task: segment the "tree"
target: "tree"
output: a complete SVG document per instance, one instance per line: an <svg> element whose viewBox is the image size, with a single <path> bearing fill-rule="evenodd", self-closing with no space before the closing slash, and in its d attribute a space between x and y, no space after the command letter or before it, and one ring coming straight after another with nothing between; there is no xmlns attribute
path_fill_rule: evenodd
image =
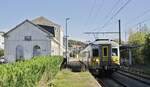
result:
<svg viewBox="0 0 150 87"><path fill-rule="evenodd" d="M132 33L129 37L128 43L133 46L140 46L144 44L145 42L145 37L146 33L144 32L134 32L136 33ZM133 48L132 51L132 56L134 63L139 64L143 64L144 62L144 57L143 52L142 52L144 47L141 47L137 48Z"/></svg>
<svg viewBox="0 0 150 87"><path fill-rule="evenodd" d="M150 63L150 33L149 33L144 37L146 38L144 46L143 52L145 63Z"/></svg>

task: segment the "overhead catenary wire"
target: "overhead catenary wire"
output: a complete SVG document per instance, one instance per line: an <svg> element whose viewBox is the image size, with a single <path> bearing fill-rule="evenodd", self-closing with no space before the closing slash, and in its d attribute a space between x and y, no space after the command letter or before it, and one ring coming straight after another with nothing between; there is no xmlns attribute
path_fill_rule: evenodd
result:
<svg viewBox="0 0 150 87"><path fill-rule="evenodd" d="M116 2L112 7L112 8L108 13L103 19L104 20L108 18L111 13L114 13L112 12L120 2L122 0L119 0L117 1ZM103 0L101 4L101 7L98 9L102 9L104 4L104 0ZM112 22L110 25L113 24ZM95 27L94 29L96 29ZM98 12L97 11L97 13L98 13ZM95 18L96 18L96 17L95 16ZM117 20L117 22L118 22L118 21Z"/></svg>
<svg viewBox="0 0 150 87"><path fill-rule="evenodd" d="M101 11L104 5L104 0L101 0L101 2L97 11L96 11L95 15L93 19L96 20L96 19L98 15Z"/></svg>
<svg viewBox="0 0 150 87"><path fill-rule="evenodd" d="M150 9L149 9L145 11L131 20L126 23L125 25L128 25L129 24L142 17L149 13L150 13Z"/></svg>
<svg viewBox="0 0 150 87"><path fill-rule="evenodd" d="M145 22L150 21L150 18L143 20L137 23L130 27L131 28L135 27L136 26Z"/></svg>
<svg viewBox="0 0 150 87"><path fill-rule="evenodd" d="M96 0L94 0L94 1L91 8L89 12L89 14L86 21L84 25L85 27L88 23L89 19L92 15L94 8L95 8Z"/></svg>
<svg viewBox="0 0 150 87"><path fill-rule="evenodd" d="M120 2L122 0L120 0L116 1L116 2L113 6L112 8L104 18L104 20L108 18L111 13L113 13L113 11Z"/></svg>
<svg viewBox="0 0 150 87"><path fill-rule="evenodd" d="M106 27L112 19L120 13L131 1L132 0L129 0L120 8L119 9L107 22L102 26L102 28Z"/></svg>
<svg viewBox="0 0 150 87"><path fill-rule="evenodd" d="M112 18L115 18L127 5L133 0L128 0L124 5L120 7L118 11L115 13L114 14L114 15L110 17L110 19L106 22L105 22L103 26L99 27L98 27L92 30L95 30L99 28L103 29L104 28L109 25L110 21L114 19Z"/></svg>

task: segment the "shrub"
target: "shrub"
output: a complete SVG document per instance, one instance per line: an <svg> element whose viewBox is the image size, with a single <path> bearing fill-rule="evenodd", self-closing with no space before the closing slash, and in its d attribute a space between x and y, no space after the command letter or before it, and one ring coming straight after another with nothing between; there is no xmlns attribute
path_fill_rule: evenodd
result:
<svg viewBox="0 0 150 87"><path fill-rule="evenodd" d="M51 79L52 79L58 71L59 69L59 65L61 64L62 60L62 58L58 56L39 56L41 57L36 57L30 60L24 61L24 62L22 61L14 63L8 64L0 65L0 87L35 87L41 78L44 72L49 72L51 76L50 80Z"/></svg>

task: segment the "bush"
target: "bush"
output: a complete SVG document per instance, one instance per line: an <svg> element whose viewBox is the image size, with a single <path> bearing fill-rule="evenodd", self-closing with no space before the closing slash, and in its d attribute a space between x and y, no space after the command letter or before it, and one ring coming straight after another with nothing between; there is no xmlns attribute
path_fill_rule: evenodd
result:
<svg viewBox="0 0 150 87"><path fill-rule="evenodd" d="M28 60L24 62L22 61L10 64L8 64L0 65L0 87L35 87L41 78L44 72L49 72L51 76L50 80L51 79L52 79L58 71L59 70L59 66L61 63L63 59L61 57L55 56L42 56L40 57L36 57L30 60Z"/></svg>

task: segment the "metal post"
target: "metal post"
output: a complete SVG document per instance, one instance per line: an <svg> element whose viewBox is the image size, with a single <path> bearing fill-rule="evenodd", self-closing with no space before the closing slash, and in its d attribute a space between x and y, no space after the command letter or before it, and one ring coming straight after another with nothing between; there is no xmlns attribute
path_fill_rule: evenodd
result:
<svg viewBox="0 0 150 87"><path fill-rule="evenodd" d="M65 23L66 21L66 54L67 64L69 62L68 53L68 36L67 31L68 33L67 26L67 21L71 18L66 18Z"/></svg>
<svg viewBox="0 0 150 87"><path fill-rule="evenodd" d="M119 45L121 45L121 22L122 21L118 20L119 24Z"/></svg>
<svg viewBox="0 0 150 87"><path fill-rule="evenodd" d="M129 53L129 65L132 65L132 57L131 48L128 49Z"/></svg>
<svg viewBox="0 0 150 87"><path fill-rule="evenodd" d="M126 35L127 33L125 31L125 43L126 41Z"/></svg>

